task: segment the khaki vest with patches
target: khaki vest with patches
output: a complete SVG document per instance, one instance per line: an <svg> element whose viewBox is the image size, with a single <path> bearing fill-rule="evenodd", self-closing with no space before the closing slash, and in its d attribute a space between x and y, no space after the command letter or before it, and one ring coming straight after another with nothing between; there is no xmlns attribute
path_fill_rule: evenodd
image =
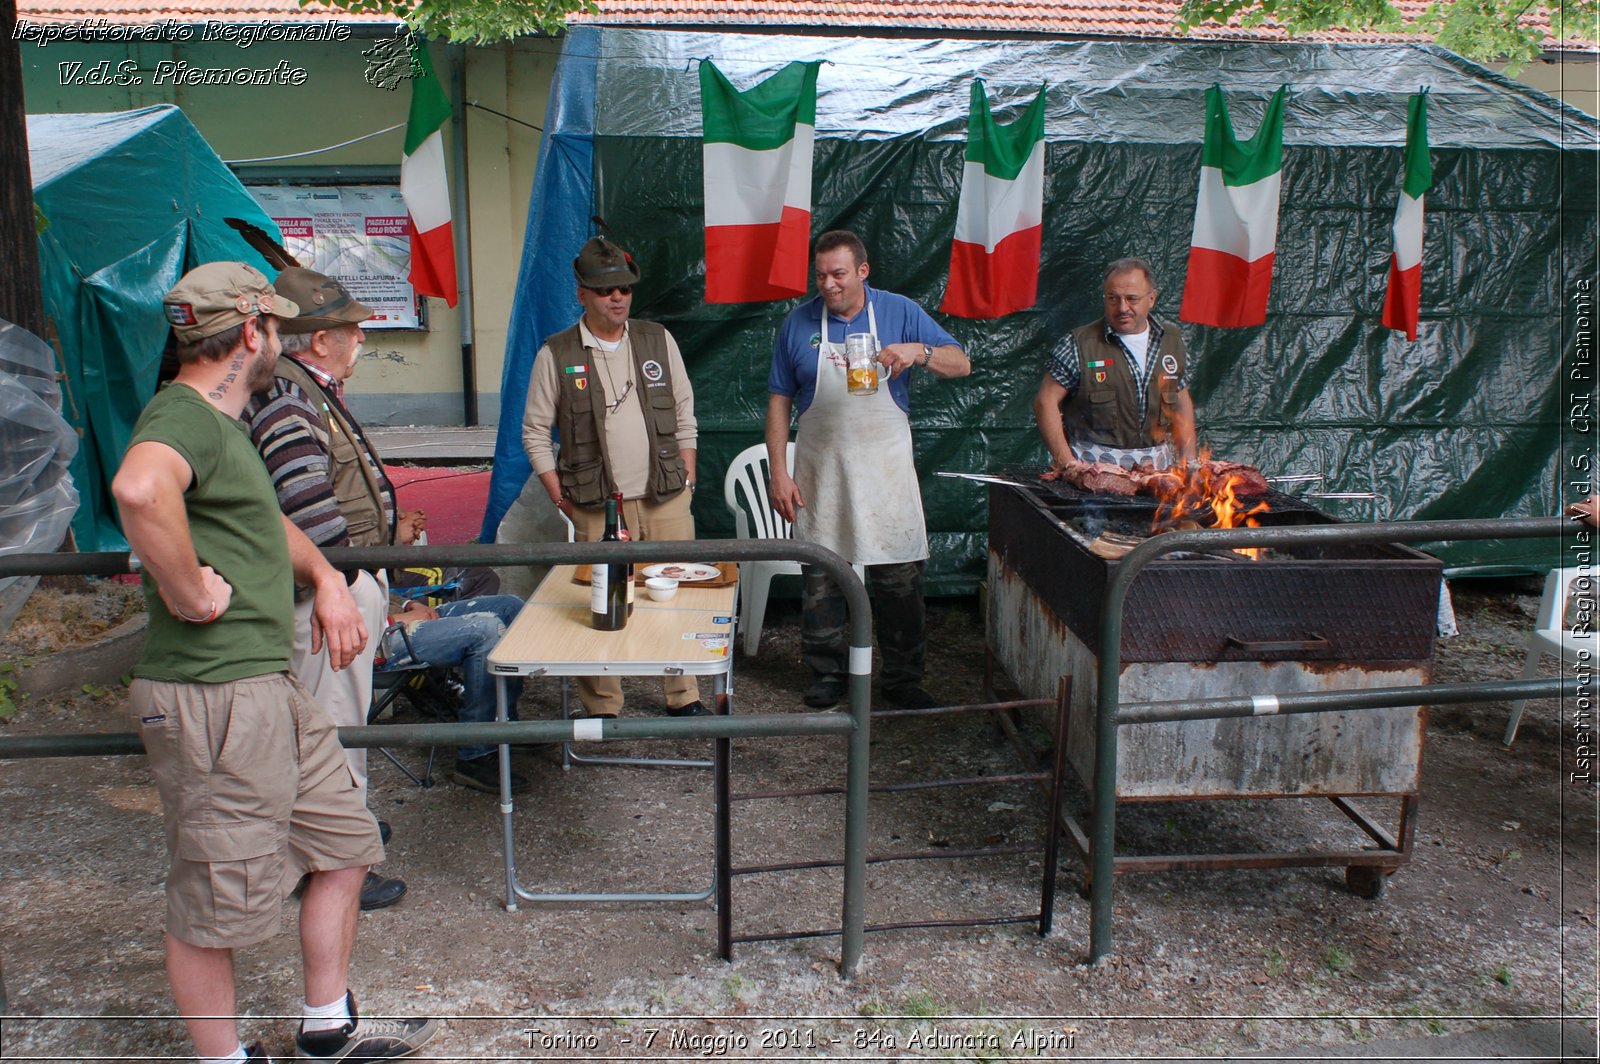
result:
<svg viewBox="0 0 1600 1064"><path fill-rule="evenodd" d="M1177 328L1165 327L1157 350L1147 350L1146 359L1154 363L1147 387L1148 396L1147 409L1141 419L1134 371L1121 347L1105 337L1106 324L1103 318L1073 331L1080 359L1080 384L1060 405L1070 440L1084 440L1115 448L1144 448L1169 441L1179 388L1185 369L1185 354ZM1106 362L1104 366L1091 369L1090 362ZM1176 369L1163 368L1170 358Z"/></svg>
<svg viewBox="0 0 1600 1064"><path fill-rule="evenodd" d="M383 487L370 462L366 460L360 431L309 372L291 357L286 355L279 357L274 373L276 377L301 388L321 410L323 427L328 437L330 454L330 475L338 507L346 523L351 546L382 546L392 544L393 531L388 524L383 499Z"/></svg>
<svg viewBox="0 0 1600 1064"><path fill-rule="evenodd" d="M581 340L578 324L545 340L557 362L558 392L555 406L559 443L556 469L564 493L576 505L591 507L602 506L608 495L616 489L603 424L608 399ZM652 456L646 498L658 503L679 493L687 484L687 473L677 439L676 399L663 326L657 323L630 319L627 325L641 405L644 411ZM644 365L652 361L661 369L659 380L646 378Z"/></svg>

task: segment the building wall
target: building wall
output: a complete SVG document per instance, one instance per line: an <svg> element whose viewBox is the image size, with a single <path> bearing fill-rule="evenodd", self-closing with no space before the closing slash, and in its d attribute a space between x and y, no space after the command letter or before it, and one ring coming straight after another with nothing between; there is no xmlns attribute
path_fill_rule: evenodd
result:
<svg viewBox="0 0 1600 1064"><path fill-rule="evenodd" d="M1558 98L1564 102L1590 115L1600 115L1600 64L1593 55L1568 57L1560 60L1538 60L1525 67L1516 75L1515 80ZM1504 64L1490 67L1504 74Z"/></svg>
<svg viewBox="0 0 1600 1064"><path fill-rule="evenodd" d="M274 178L338 178L346 183L397 179L410 96L408 84L390 91L368 83L362 52L384 33L344 23L353 32L345 41L240 44L202 41L22 43L26 109L33 113L124 110L165 103L181 107L224 161L284 156L335 145L393 126L401 128L329 151L234 168L246 185ZM453 62L465 63L466 99L483 106L462 108L466 149L467 192L473 224L470 239L473 370L476 381L478 423L496 424L506 335L539 142L558 45L546 38L525 38L512 43L466 49L433 47L434 67L454 100ZM365 422L382 425L466 423L462 345L463 303L451 310L440 299L427 299L427 331L372 331L349 393L352 407ZM187 63L194 68L287 68L300 84L186 86L160 68L162 62ZM96 66L105 61L103 72L122 84L97 84ZM446 131L447 158L458 130Z"/></svg>

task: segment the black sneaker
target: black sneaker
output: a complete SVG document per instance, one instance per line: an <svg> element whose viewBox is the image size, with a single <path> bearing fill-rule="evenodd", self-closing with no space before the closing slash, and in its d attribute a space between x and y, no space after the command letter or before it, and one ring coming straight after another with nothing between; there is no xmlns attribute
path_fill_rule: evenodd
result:
<svg viewBox="0 0 1600 1064"><path fill-rule="evenodd" d="M388 907L398 903L408 890L404 881L398 878L387 878L369 870L363 884L360 895L360 911L371 911Z"/></svg>
<svg viewBox="0 0 1600 1064"><path fill-rule="evenodd" d="M268 1055L259 1040L246 1047L246 1059L264 1061L268 1064L272 1064L272 1058Z"/></svg>
<svg viewBox="0 0 1600 1064"><path fill-rule="evenodd" d="M352 993L347 992L347 1005L352 1019L339 1028L309 1033L300 1030L296 1035L296 1060L356 1060L367 1061L399 1058L413 1055L436 1034L438 1025L434 1019L417 1018L398 1020L386 1019L374 1020L360 1018Z"/></svg>
<svg viewBox="0 0 1600 1064"><path fill-rule="evenodd" d="M680 707L667 707L665 711L667 715L675 717L700 717L713 715L711 710L700 700L696 700Z"/></svg>
<svg viewBox="0 0 1600 1064"><path fill-rule="evenodd" d="M457 759L451 778L460 785L496 795L500 794L499 758L493 753L473 760ZM514 771L510 775L510 790L513 795L525 793L529 788L527 778Z"/></svg>
<svg viewBox="0 0 1600 1064"><path fill-rule="evenodd" d="M937 707L941 704L925 689L920 684L909 683L882 690L882 696L885 701L898 708L907 709L928 709Z"/></svg>
<svg viewBox="0 0 1600 1064"><path fill-rule="evenodd" d="M380 835L380 840L383 845L387 846L392 836L392 830L389 823L380 819L377 822Z"/></svg>
<svg viewBox="0 0 1600 1064"><path fill-rule="evenodd" d="M803 695L803 702L808 707L822 709L831 708L839 704L847 688L847 681L841 677L826 676L818 678Z"/></svg>

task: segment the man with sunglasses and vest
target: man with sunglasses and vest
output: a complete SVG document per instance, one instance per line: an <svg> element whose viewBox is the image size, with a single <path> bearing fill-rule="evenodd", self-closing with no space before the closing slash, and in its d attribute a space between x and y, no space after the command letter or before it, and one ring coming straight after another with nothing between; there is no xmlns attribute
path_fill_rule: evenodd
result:
<svg viewBox="0 0 1600 1064"><path fill-rule="evenodd" d="M398 512L394 488L378 455L344 401L344 384L355 372L364 338L361 324L374 315L338 281L308 268L283 269L276 281L277 290L304 300L302 315L284 328L283 349L271 387L253 400L244 415L277 491L281 510L319 547L412 545L426 526L423 511ZM350 669L333 673L308 653L305 603L297 603L296 645L291 667L296 677L324 703L340 726L364 725L371 700L375 656L395 657L398 648L380 643L391 615L406 623L418 655L437 665L461 664L468 693L458 717L469 722L495 719L493 688L484 659L522 604L516 597L492 595L448 604L439 613L419 604L391 604L386 573L380 570L351 573L351 587L373 636L361 658ZM459 747L452 780L473 789L499 794L498 762L492 746ZM363 889L362 906L369 910L396 903L407 890L403 881L372 876ZM364 791L366 784L366 750L351 749L351 768ZM520 776L514 776L514 789L528 786Z"/></svg>
<svg viewBox="0 0 1600 1064"><path fill-rule="evenodd" d="M633 540L686 540L695 538L691 502L695 486L697 430L691 385L676 341L661 324L630 318L633 290L641 275L634 258L606 237L596 236L584 244L573 264L582 314L579 322L546 340L534 359L523 425L523 440L531 465L553 504L573 522L577 541L599 541L604 531L604 505L611 492L622 492L622 517ZM579 677L577 684L584 711L590 717L616 717L624 706L620 681L613 677ZM677 716L708 715L694 676L663 677L667 714Z"/></svg>
<svg viewBox="0 0 1600 1064"><path fill-rule="evenodd" d="M1131 257L1113 261L1103 273L1104 317L1068 333L1054 347L1034 403L1034 416L1053 463L1046 479L1059 477L1086 463L1101 462L1132 468L1143 461L1159 469L1196 457L1195 412L1190 394L1186 351L1177 329L1151 315L1159 292L1149 262Z"/></svg>

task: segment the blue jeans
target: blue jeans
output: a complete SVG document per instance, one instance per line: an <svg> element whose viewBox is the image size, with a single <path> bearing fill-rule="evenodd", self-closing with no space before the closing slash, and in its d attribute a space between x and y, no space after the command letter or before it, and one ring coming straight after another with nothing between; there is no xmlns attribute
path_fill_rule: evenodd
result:
<svg viewBox="0 0 1600 1064"><path fill-rule="evenodd" d="M493 595L447 603L438 608L439 619L422 622L409 632L410 654L398 632L390 636L383 648L386 659L382 671L413 664L413 657L434 666L459 666L466 691L457 719L465 723L492 722L496 716L495 682L487 670L487 657L524 604L521 598L511 595ZM458 746L457 757L466 761L486 756L497 748L491 745ZM516 705L522 689L521 677L508 682L509 719L517 720Z"/></svg>

